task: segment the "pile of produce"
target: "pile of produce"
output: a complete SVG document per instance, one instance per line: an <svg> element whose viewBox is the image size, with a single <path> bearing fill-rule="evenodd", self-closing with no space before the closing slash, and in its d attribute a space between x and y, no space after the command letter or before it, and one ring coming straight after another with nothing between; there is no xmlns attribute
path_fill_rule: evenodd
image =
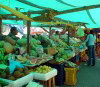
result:
<svg viewBox="0 0 100 87"><path fill-rule="evenodd" d="M34 72L41 73L41 74L45 74L51 71L53 69L51 67L44 65L42 66L40 66L36 68Z"/></svg>
<svg viewBox="0 0 100 87"><path fill-rule="evenodd" d="M0 78L8 79L11 80L15 80L24 76L28 74L34 70L32 69L30 69L26 67L22 68L16 68L14 72L11 74L10 75L9 68L7 68L4 70L0 70Z"/></svg>
<svg viewBox="0 0 100 87"><path fill-rule="evenodd" d="M59 38L55 36L51 36L53 37L51 38L55 43L57 47L66 47L67 45L64 41Z"/></svg>
<svg viewBox="0 0 100 87"><path fill-rule="evenodd" d="M72 67L73 68L77 66L75 63L69 61L65 61L65 66L68 67Z"/></svg>
<svg viewBox="0 0 100 87"><path fill-rule="evenodd" d="M35 35L35 37L34 38L40 41L42 46L45 47L49 46L47 45L54 46L55 46L54 42L50 39L49 38L48 36L40 35Z"/></svg>
<svg viewBox="0 0 100 87"><path fill-rule="evenodd" d="M56 60L55 58L56 62L60 62L60 63L64 62L64 59L62 58L56 58Z"/></svg>

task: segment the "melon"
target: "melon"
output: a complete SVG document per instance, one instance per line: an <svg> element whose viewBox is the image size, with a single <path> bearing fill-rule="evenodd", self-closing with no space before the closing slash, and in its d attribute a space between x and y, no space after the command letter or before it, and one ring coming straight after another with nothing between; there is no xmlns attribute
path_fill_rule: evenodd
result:
<svg viewBox="0 0 100 87"><path fill-rule="evenodd" d="M4 42L4 46L5 52L9 54L10 53L13 51L13 47L10 43L6 42L5 44Z"/></svg>

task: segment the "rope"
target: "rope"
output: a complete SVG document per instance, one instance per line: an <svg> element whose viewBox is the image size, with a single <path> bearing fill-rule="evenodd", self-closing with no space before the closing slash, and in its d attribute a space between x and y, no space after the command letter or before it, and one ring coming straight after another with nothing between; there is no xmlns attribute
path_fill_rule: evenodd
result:
<svg viewBox="0 0 100 87"><path fill-rule="evenodd" d="M89 17L94 24L96 24L96 23L92 17L89 11L90 10L86 10L87 13Z"/></svg>
<svg viewBox="0 0 100 87"><path fill-rule="evenodd" d="M65 2L61 0L56 0L56 1L68 6L74 7L78 7L73 5L72 5Z"/></svg>

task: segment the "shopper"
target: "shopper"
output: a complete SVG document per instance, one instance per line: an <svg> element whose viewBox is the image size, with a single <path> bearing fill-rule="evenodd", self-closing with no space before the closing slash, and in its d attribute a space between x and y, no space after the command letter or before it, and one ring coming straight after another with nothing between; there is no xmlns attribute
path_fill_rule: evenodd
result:
<svg viewBox="0 0 100 87"><path fill-rule="evenodd" d="M88 34L86 39L85 42L87 43L88 51L88 58L89 56L87 64L89 66L90 65L94 66L95 64L95 52L94 48L96 39L96 35L95 37L93 30L90 30L90 34Z"/></svg>

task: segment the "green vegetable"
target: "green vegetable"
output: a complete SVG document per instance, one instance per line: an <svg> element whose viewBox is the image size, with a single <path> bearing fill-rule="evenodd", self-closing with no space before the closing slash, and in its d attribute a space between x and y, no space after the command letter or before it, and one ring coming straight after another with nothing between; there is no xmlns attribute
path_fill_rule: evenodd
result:
<svg viewBox="0 0 100 87"><path fill-rule="evenodd" d="M36 57L37 55L37 54L34 50L30 50L30 56L32 56Z"/></svg>
<svg viewBox="0 0 100 87"><path fill-rule="evenodd" d="M0 69L6 69L8 67L4 64L0 64Z"/></svg>
<svg viewBox="0 0 100 87"><path fill-rule="evenodd" d="M4 41L0 41L0 47L1 49L4 45Z"/></svg>
<svg viewBox="0 0 100 87"><path fill-rule="evenodd" d="M4 48L0 48L0 54L4 54L5 50Z"/></svg>
<svg viewBox="0 0 100 87"><path fill-rule="evenodd" d="M25 38L20 38L22 39L18 39L17 42L18 45L23 46L27 44L27 39Z"/></svg>

